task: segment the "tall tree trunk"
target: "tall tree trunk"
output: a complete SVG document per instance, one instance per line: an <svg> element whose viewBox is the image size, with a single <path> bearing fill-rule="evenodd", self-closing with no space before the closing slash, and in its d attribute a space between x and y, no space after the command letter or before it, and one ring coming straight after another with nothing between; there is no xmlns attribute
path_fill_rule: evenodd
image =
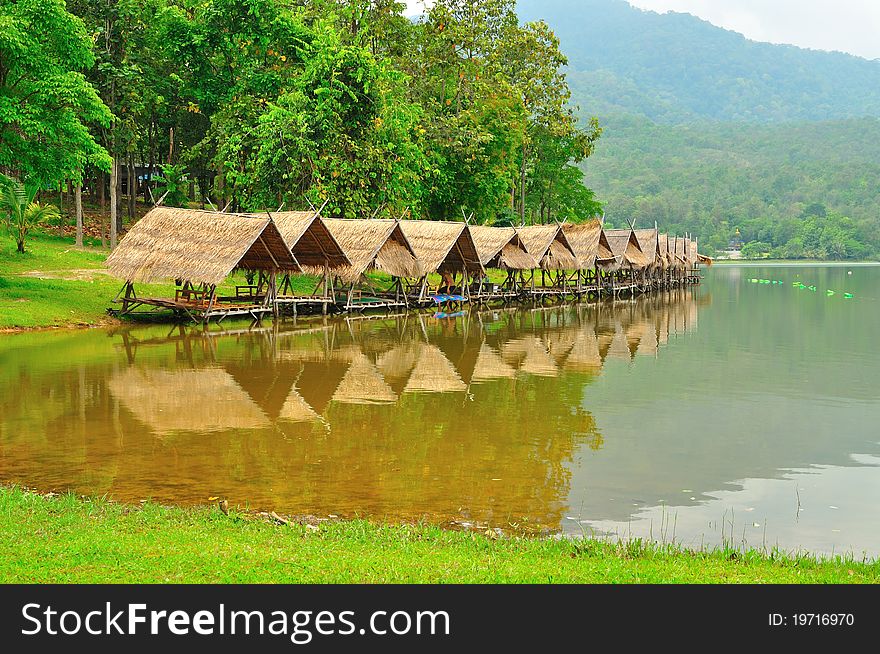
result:
<svg viewBox="0 0 880 654"><path fill-rule="evenodd" d="M106 210L106 174L102 171L98 171L97 184L98 199L100 206L100 211L102 219Z"/></svg>
<svg viewBox="0 0 880 654"><path fill-rule="evenodd" d="M122 231L124 222L123 221L123 202L121 168L125 165L124 158L120 161L117 157L116 164L116 220L115 222L117 234Z"/></svg>
<svg viewBox="0 0 880 654"><path fill-rule="evenodd" d="M171 164L173 159L174 145L174 128L173 126L169 128L169 148L167 164Z"/></svg>
<svg viewBox="0 0 880 654"><path fill-rule="evenodd" d="M526 171L527 149L525 144L523 144L522 159L520 174L520 204L519 211L521 224L525 224L525 208L526 186Z"/></svg>
<svg viewBox="0 0 880 654"><path fill-rule="evenodd" d="M136 216L137 184L136 171L134 163L134 154L129 152L128 157L128 214L129 222L132 223Z"/></svg>
<svg viewBox="0 0 880 654"><path fill-rule="evenodd" d="M117 219L118 207L117 203L118 185L118 162L116 157L113 157L112 161L110 177L110 249L115 249L117 242Z"/></svg>
<svg viewBox="0 0 880 654"><path fill-rule="evenodd" d="M144 197L144 204L151 205L149 196L152 179L152 172L155 165L155 142L156 138L155 129L155 119L152 114L151 117L148 132L148 165L145 178Z"/></svg>
<svg viewBox="0 0 880 654"><path fill-rule="evenodd" d="M81 182L76 185L75 190L76 222L76 246L81 248L83 245L83 220L82 197L82 184Z"/></svg>

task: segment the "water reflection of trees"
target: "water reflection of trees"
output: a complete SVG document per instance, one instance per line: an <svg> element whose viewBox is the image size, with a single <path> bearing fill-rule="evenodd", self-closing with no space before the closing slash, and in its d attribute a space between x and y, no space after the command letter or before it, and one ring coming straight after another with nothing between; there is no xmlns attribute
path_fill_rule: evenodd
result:
<svg viewBox="0 0 880 654"><path fill-rule="evenodd" d="M690 295L678 293L611 305L471 312L453 321L415 314L372 320L344 320L314 327L225 333L160 329L122 329L109 340L117 354L106 357L107 344L65 352L52 366L22 365L4 383L0 440L2 477L132 499L151 496L166 501L197 502L215 494L277 510L451 520L557 529L566 507L573 454L584 445L599 450L603 442L592 415L582 407L583 394L608 359L656 356L671 333L688 331L696 326L696 304ZM100 353L96 361L77 353Z"/></svg>

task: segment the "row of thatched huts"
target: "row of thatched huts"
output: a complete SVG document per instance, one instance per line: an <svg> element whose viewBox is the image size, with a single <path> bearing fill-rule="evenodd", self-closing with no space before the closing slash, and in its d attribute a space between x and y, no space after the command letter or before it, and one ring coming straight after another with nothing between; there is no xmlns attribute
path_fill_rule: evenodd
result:
<svg viewBox="0 0 880 654"><path fill-rule="evenodd" d="M123 312L167 310L199 320L246 314L258 320L265 313L350 311L498 302L507 303L523 299L620 297L699 282L699 264L712 261L698 253L696 240L668 236L653 229L605 229L598 219L579 224L538 225L519 228L476 226L465 223L418 220L359 220L323 218L318 211L241 214L157 207L135 224L106 262L111 273L126 281L117 299ZM139 293L135 285L169 280L177 282L173 298ZM233 286L223 286L235 270L246 271ZM377 269L386 276L366 276Z"/></svg>

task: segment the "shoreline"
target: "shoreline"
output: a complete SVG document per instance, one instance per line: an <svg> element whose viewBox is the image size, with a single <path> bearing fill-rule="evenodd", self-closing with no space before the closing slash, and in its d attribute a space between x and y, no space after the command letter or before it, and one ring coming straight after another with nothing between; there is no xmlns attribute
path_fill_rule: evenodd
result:
<svg viewBox="0 0 880 654"><path fill-rule="evenodd" d="M0 552L0 582L11 583L625 583L880 583L880 561L858 562L850 556L821 557L803 552L743 550L727 545L701 551L639 539L616 541L591 538L527 537L448 529L428 524L386 524L364 520L334 520L206 506L186 508L144 502L139 505L121 504L106 499L68 494L41 494L16 486L0 485L0 537L10 545Z"/></svg>

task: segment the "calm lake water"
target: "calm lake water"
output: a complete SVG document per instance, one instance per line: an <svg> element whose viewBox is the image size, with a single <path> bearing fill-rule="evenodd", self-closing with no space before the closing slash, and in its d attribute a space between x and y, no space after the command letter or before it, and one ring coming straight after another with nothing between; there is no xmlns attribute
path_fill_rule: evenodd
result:
<svg viewBox="0 0 880 654"><path fill-rule="evenodd" d="M738 544L880 556L880 355L875 343L880 316L880 266L723 266L707 269L702 287L610 305L475 312L456 317L421 316L286 323L274 330L228 332L161 326L22 334L0 337L0 480L42 489L108 495L118 500L205 504L210 496L226 496L232 505L297 514L360 516L392 521L423 519L446 525L539 533L595 533L651 537L696 546L732 539Z"/></svg>

